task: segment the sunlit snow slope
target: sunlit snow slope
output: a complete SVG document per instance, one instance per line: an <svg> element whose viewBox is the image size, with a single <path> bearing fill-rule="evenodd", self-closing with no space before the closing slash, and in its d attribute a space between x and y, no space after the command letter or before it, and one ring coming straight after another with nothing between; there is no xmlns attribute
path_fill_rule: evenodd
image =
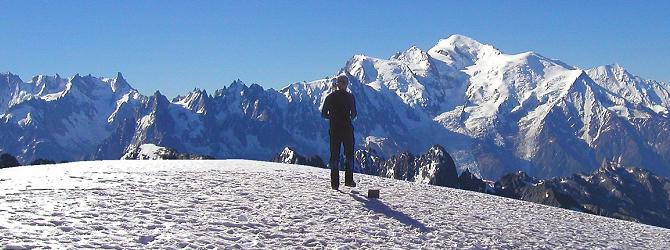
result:
<svg viewBox="0 0 670 250"><path fill-rule="evenodd" d="M381 200L368 200L364 196L352 194L348 188L338 191L329 189L327 170L301 166L242 160L216 161L101 161L0 169L0 246L7 248L51 247L160 248L227 246L248 248L309 247L418 248L591 248L647 248L669 249L670 230L478 193L362 175L356 176L361 191L369 187L381 188Z"/></svg>

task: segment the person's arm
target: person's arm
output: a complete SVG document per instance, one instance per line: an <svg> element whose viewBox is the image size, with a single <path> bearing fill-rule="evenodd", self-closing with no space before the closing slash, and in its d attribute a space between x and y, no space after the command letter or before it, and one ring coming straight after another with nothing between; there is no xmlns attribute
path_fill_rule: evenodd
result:
<svg viewBox="0 0 670 250"><path fill-rule="evenodd" d="M321 112L321 116L326 119L330 119L330 106L329 97L331 96L327 96L324 102Z"/></svg>
<svg viewBox="0 0 670 250"><path fill-rule="evenodd" d="M352 121L357 115L357 112L355 99L353 94L351 94L351 117Z"/></svg>

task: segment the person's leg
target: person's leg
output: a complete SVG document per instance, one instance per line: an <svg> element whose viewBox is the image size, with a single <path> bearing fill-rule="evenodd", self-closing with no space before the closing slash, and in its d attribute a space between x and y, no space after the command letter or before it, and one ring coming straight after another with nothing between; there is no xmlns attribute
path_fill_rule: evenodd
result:
<svg viewBox="0 0 670 250"><path fill-rule="evenodd" d="M331 186L334 190L339 188L339 163L340 147L341 143L340 136L331 129L329 132L330 142L330 156L329 165L331 172L330 174L331 178Z"/></svg>
<svg viewBox="0 0 670 250"><path fill-rule="evenodd" d="M354 153L354 140L353 129L349 130L343 137L343 141L345 153L346 160L345 175L345 185L356 187L355 183L353 179L353 175Z"/></svg>

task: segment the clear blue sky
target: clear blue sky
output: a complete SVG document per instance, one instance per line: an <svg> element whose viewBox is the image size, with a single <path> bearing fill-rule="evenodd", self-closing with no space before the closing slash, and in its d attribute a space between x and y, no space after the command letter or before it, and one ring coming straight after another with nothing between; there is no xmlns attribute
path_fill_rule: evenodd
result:
<svg viewBox="0 0 670 250"><path fill-rule="evenodd" d="M462 34L495 46L506 53L516 53L531 50L582 68L606 64L619 63L633 73L646 78L670 81L670 1L313 1L13 1L1 0L0 5L0 71L18 74L26 81L35 74L58 74L70 76L77 73L112 77L119 70L133 86L146 95L158 89L170 97L198 87L210 91L226 86L235 79L277 89L293 82L317 79L334 74L354 53L386 58L413 45L429 50L439 39L454 34Z"/></svg>

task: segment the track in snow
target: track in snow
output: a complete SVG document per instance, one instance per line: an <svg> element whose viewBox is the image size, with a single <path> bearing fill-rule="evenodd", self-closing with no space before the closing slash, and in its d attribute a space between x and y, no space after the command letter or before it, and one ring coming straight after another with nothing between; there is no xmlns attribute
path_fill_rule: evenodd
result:
<svg viewBox="0 0 670 250"><path fill-rule="evenodd" d="M368 200L362 195L352 195L346 187L341 193L330 189L327 170L301 166L242 160L216 161L99 161L0 169L0 245L7 248L54 247L137 248L204 248L220 246L251 248L271 248L291 246L322 248L385 248L392 247L415 248L655 248L670 248L670 230L478 193L363 175L356 175L360 190L370 187L381 188L381 200Z"/></svg>

